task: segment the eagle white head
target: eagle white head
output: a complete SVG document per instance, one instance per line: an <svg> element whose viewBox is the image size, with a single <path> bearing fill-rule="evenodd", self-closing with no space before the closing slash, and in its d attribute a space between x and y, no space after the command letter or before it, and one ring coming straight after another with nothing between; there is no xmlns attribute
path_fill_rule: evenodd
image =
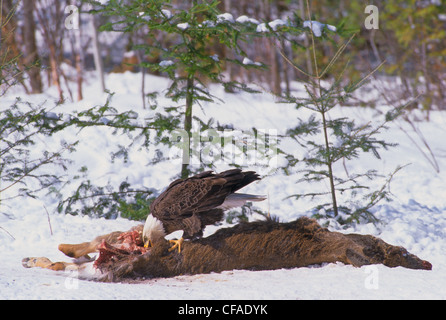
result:
<svg viewBox="0 0 446 320"><path fill-rule="evenodd" d="M149 214L146 220L143 230L142 238L143 238L144 245L146 248L153 245L153 242L155 242L160 239L164 238L166 235L163 225L163 223L158 219L152 216L152 214Z"/></svg>

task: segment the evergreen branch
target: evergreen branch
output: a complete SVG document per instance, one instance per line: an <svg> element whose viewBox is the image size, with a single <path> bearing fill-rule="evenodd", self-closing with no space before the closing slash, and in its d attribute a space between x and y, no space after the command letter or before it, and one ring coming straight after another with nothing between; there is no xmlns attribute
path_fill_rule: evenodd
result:
<svg viewBox="0 0 446 320"><path fill-rule="evenodd" d="M64 147L61 151L55 153L49 157L48 157L37 164L30 169L25 171L21 176L15 179L14 178L14 182L0 190L0 194L1 193L9 189L19 183L24 179L28 177L33 175L30 174L39 168L45 165L52 163L52 159L59 158L64 151L69 150L75 145L78 143L74 143Z"/></svg>
<svg viewBox="0 0 446 320"><path fill-rule="evenodd" d="M280 55L283 57L286 62L287 62L294 68L301 73L310 78L313 78L314 76L308 73L298 66L293 63L285 54L283 48L280 49L282 50L279 50Z"/></svg>
<svg viewBox="0 0 446 320"><path fill-rule="evenodd" d="M335 63L345 50L356 35L357 34L353 34L348 41L341 46L337 51L333 58L331 59L329 63L322 72L319 78L322 78Z"/></svg>
<svg viewBox="0 0 446 320"><path fill-rule="evenodd" d="M384 60L366 76L350 88L351 92L356 90L360 87L377 71L386 63L386 60Z"/></svg>

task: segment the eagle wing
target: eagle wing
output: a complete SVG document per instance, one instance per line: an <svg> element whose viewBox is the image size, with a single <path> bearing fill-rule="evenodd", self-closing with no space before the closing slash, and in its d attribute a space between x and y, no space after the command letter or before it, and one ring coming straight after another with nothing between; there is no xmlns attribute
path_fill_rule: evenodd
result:
<svg viewBox="0 0 446 320"><path fill-rule="evenodd" d="M243 172L239 169L234 169L217 174L207 171L186 179L180 179L173 182L168 187L151 205L151 211L152 215L162 221L166 229L167 233L182 229L190 225L189 234L194 234L202 228L199 218L200 213L204 214L220 206L225 201L226 197L255 180L261 179L255 172Z"/></svg>

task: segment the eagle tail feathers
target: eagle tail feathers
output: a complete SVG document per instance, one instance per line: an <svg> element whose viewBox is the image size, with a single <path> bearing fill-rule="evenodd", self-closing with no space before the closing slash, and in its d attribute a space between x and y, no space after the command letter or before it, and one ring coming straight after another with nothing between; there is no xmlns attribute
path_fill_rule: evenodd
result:
<svg viewBox="0 0 446 320"><path fill-rule="evenodd" d="M244 205L248 202L259 202L267 199L267 197L262 195L257 195L238 193L234 193L227 196L225 200L218 208L220 208L224 210L228 210L233 208L240 207Z"/></svg>
<svg viewBox="0 0 446 320"><path fill-rule="evenodd" d="M243 172L242 170L238 169L231 169L233 170L228 170L216 175L216 177L222 178L226 179L225 188L229 188L230 192L233 193L240 189L257 180L261 179L257 173L253 171L247 171Z"/></svg>

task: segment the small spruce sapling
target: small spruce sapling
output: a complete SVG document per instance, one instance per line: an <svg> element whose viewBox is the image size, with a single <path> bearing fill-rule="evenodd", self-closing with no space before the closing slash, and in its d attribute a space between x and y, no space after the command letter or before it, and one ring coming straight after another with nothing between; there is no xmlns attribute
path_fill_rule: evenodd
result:
<svg viewBox="0 0 446 320"><path fill-rule="evenodd" d="M253 32L255 26L248 24L236 23L230 15L220 13L217 8L218 1L192 1L191 7L182 9L171 8L169 1L162 1L156 0L149 3L142 1L134 1L128 4L121 4L111 0L98 11L114 16L115 21L106 23L101 29L107 31L130 32L141 29L146 30L147 39L144 43L136 45L135 49L144 51L145 55L152 57L151 61L162 59L156 62L141 61L141 66L154 72L165 73L172 82L166 92L166 96L179 105L165 110L173 114L181 114L183 118L181 129L186 132L186 141L183 141L181 177L185 178L190 175L191 143L193 115L193 107L197 105L203 107L202 103L218 100L207 88L209 82L220 84L229 90L240 90L256 92L243 84L236 81L226 81L223 76L225 64L234 63L246 68L262 68L262 65L250 64L244 64L238 60L212 54L209 44L217 43L241 56L246 55L239 45L239 41L244 41L246 33ZM171 47L165 47L164 42L157 40L161 37L173 39Z"/></svg>
<svg viewBox="0 0 446 320"><path fill-rule="evenodd" d="M369 74L358 81L344 85L343 72L335 77L328 77L328 73L342 54L354 36L349 39L345 44L341 45L334 56L325 67L321 69L317 60L315 35L312 23L308 26L311 40L312 70L306 71L290 60L282 50L282 57L292 66L306 77L306 97L297 97L290 94L281 97L283 102L292 103L298 108L305 108L313 112L307 121L300 120L297 126L288 130L286 134L305 150L304 155L300 158L290 153L287 154L288 164L282 169L289 174L294 167L301 176L297 183L306 183L318 186L312 191L291 195L290 198L299 199L303 197L327 199L315 207L314 216L318 218L333 218L342 224L378 221L369 210L383 199L389 200L391 195L389 185L393 177L402 167L398 167L386 178L382 187L372 192L366 182L384 177L376 170L368 170L364 172L348 172L345 165L349 161L359 158L362 153L372 153L376 158L380 159L379 149L387 149L396 145L379 138L379 134L386 129L386 125L400 115L407 104L388 113L382 122L376 125L371 122L358 125L355 121L345 117L333 118L332 110L351 98L356 90L366 83L370 76L384 64L382 63ZM317 33L319 41L325 41L333 30L324 27L321 34ZM345 203L339 203L340 194L344 195ZM344 172L336 169L344 166ZM328 190L324 186L325 181L328 186ZM311 15L308 11L309 21ZM294 31L290 27L289 32Z"/></svg>

